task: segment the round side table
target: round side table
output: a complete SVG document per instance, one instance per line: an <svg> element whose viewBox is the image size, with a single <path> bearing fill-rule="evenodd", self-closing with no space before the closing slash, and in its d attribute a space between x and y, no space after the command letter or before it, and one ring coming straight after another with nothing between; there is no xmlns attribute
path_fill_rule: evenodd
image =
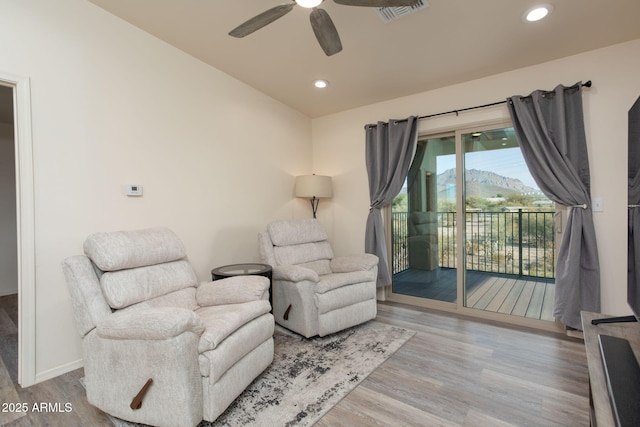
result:
<svg viewBox="0 0 640 427"><path fill-rule="evenodd" d="M229 277L241 275L257 275L267 277L271 282L272 272L272 267L266 264L250 263L243 263L241 264L236 264L221 266L211 270L212 280L216 280Z"/></svg>

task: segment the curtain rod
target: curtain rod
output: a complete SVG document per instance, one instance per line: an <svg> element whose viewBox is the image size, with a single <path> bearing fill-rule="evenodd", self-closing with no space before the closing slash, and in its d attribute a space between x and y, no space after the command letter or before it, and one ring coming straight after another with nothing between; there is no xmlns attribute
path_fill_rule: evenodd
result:
<svg viewBox="0 0 640 427"><path fill-rule="evenodd" d="M457 117L460 112L483 108L504 104L508 101L504 100L500 101L482 105L453 110L434 114L419 116L417 120L423 119L455 113ZM587 87L591 87L593 81L589 80L584 83L571 86L572 87L579 85Z"/></svg>

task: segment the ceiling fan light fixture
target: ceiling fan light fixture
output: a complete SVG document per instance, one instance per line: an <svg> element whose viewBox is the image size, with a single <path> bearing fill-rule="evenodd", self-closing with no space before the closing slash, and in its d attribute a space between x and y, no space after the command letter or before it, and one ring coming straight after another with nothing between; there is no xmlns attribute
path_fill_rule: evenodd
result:
<svg viewBox="0 0 640 427"><path fill-rule="evenodd" d="M315 87L319 89L323 89L325 88L329 85L328 81L320 79L313 81L314 88Z"/></svg>
<svg viewBox="0 0 640 427"><path fill-rule="evenodd" d="M313 8L318 6L324 1L322 0L295 0L296 3L300 6L306 8Z"/></svg>
<svg viewBox="0 0 640 427"><path fill-rule="evenodd" d="M535 22L540 20L544 18L550 14L553 9L553 6L549 4L540 4L542 5L537 5L529 9L524 13L523 18L524 22Z"/></svg>

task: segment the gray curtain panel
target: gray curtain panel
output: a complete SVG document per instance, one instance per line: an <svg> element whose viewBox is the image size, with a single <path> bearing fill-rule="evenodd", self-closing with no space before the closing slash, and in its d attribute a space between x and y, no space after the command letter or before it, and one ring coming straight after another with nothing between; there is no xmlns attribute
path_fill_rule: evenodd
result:
<svg viewBox="0 0 640 427"><path fill-rule="evenodd" d="M392 281L388 266L388 258L384 228L381 209L390 204L400 191L405 180L415 152L417 137L417 117L412 116L404 120L391 120L387 123L382 122L365 126L366 136L366 164L369 182L370 202L370 209L366 224L365 241L365 252L379 256L377 287L390 285Z"/></svg>
<svg viewBox="0 0 640 427"><path fill-rule="evenodd" d="M572 207L557 255L556 282L554 316L567 326L581 330L580 310L600 312L600 272L597 246L591 206L589 166L583 117L581 83L570 87L558 86L552 91L535 91L528 97L515 96L508 98L508 106L524 159L535 181L547 197L559 204Z"/></svg>

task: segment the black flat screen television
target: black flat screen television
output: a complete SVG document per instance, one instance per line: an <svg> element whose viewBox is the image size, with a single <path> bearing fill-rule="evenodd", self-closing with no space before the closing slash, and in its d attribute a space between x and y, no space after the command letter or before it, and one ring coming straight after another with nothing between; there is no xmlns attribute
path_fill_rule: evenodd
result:
<svg viewBox="0 0 640 427"><path fill-rule="evenodd" d="M600 351L615 422L618 427L640 427L640 366L633 350L628 340L600 333L599 337ZM628 246L627 269L627 302L634 315L593 320L592 324L627 322L640 321L640 96L628 112ZM640 326L636 331L640 335Z"/></svg>

